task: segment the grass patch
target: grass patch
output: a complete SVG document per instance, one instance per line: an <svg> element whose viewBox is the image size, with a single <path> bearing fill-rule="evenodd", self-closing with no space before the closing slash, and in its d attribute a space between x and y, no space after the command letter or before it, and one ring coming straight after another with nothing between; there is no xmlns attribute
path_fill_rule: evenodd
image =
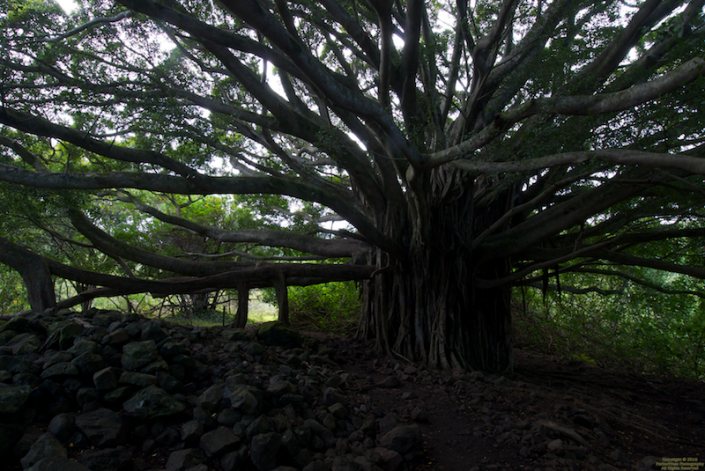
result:
<svg viewBox="0 0 705 471"><path fill-rule="evenodd" d="M237 308L237 299L231 305L219 310L204 310L193 312L176 312L170 316L162 317L170 322L183 325L209 327L233 324ZM278 316L278 309L274 306L263 301L262 294L259 290L251 290L248 305L248 324L261 323L277 320Z"/></svg>
<svg viewBox="0 0 705 471"><path fill-rule="evenodd" d="M248 307L248 323L261 323L278 320L278 311L277 307L264 301L262 292L258 290L252 290L250 296Z"/></svg>

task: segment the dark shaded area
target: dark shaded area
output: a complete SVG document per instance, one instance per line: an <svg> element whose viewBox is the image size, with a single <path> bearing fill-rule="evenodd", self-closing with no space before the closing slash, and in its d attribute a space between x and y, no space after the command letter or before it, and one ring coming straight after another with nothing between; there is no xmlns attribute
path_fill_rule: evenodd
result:
<svg viewBox="0 0 705 471"><path fill-rule="evenodd" d="M301 471L371 470L375 471L560 469L605 471L662 469L665 458L699 459L705 439L705 384L683 380L641 376L515 349L515 373L505 376L477 371L431 369L418 363L376 355L369 343L321 332L292 332L276 323L238 329L232 326L207 328L179 326L129 313L93 310L84 315L64 311L59 315L17 316L0 326L0 445L12 471L37 463L59 467L74 459L93 471L111 469L143 471L151 469L185 469L200 465L219 470L270 470L283 465Z"/></svg>

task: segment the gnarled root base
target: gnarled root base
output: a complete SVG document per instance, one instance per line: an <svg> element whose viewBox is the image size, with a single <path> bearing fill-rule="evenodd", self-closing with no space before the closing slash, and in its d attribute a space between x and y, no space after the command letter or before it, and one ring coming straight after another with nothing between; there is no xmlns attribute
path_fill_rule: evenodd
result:
<svg viewBox="0 0 705 471"><path fill-rule="evenodd" d="M364 308L358 332L358 338L374 340L380 352L388 355L445 369L478 369L502 373L512 372L513 354L510 305L511 287L502 287L485 290L475 289L474 278L479 275L486 279L499 277L509 271L508 263L504 262L482 267L471 276L467 259L456 253L440 257L415 257L406 263L392 266L376 275L374 279L363 283Z"/></svg>

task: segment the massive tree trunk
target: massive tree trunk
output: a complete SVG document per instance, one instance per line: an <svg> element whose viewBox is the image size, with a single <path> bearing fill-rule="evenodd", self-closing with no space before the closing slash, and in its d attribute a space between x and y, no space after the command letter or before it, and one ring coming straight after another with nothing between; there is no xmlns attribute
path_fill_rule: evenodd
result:
<svg viewBox="0 0 705 471"><path fill-rule="evenodd" d="M380 351L411 361L419 361L439 368L473 368L498 372L511 372L513 364L510 303L511 287L505 286L489 289L478 289L475 284L477 275L508 274L508 261L493 262L472 273L472 260L458 257L456 251L450 251L440 259L436 258L430 267L418 261L430 258L421 254L378 274L374 280L364 283L363 289L365 300L359 334L363 338L374 339Z"/></svg>
<svg viewBox="0 0 705 471"><path fill-rule="evenodd" d="M12 253L11 243L0 240L0 260L22 272L35 310L54 306L51 275L107 288L110 295L150 292L157 296L239 288L237 326L246 325L248 289L277 285L281 321L287 321L286 286L364 279L365 307L359 332L386 353L436 366L512 370L510 284L563 262L566 270L582 274L582 260L664 270L705 279L705 269L683 265L682 238L702 236L701 192L705 167L701 103L705 65L701 25L704 0L630 2L553 0L532 8L519 1L485 2L483 8L457 0L455 22L439 14L437 2L355 2L332 0L317 2L259 2L255 0L219 0L229 12L189 14L177 1L116 0L126 10L116 14L113 2L96 2L93 14L121 27L97 30L105 22L94 20L67 31L62 13L27 8L27 18L40 18L30 35L23 23L12 24L3 46L14 54L3 55L3 102L0 108L0 197L20 232L31 220L55 241L88 255L101 252L117 263L100 274L26 252ZM114 213L125 209L138 228L153 218L191 237L208 240L194 260L160 254L162 247L186 250L175 238L121 240L105 229L117 228ZM162 40L140 32L165 27L182 56L158 55L146 69L143 60ZM69 113L101 109L101 119L87 127L57 122L56 108ZM151 277L118 276L132 262L150 268ZM271 87L263 64L275 65L281 89ZM324 222L346 220L354 230L325 228ZM636 3L626 15L610 15L621 3ZM31 35L50 38L51 55ZM214 172L211 155L231 164ZM326 258L331 263L301 263L313 256ZM365 252L370 265L357 265L358 253ZM71 42L80 41L89 53L77 53ZM226 81L201 73L204 64ZM66 207L70 230L56 204ZM40 190L14 194L14 186ZM597 38L584 52L585 35ZM211 243L229 248L212 254ZM140 123L138 142L130 122ZM139 80L120 80L130 70ZM655 248L658 258L639 257ZM208 200L233 195L215 206ZM282 216L282 228L268 227ZM243 243L256 250L243 255ZM351 256L353 264L333 262ZM32 198L26 212L21 198ZM634 57L640 43L649 46ZM58 151L69 144L76 152Z"/></svg>
<svg viewBox="0 0 705 471"><path fill-rule="evenodd" d="M440 198L441 203L430 205L428 231L422 244L420 236L411 241L409 253L403 260L393 259L379 250L376 255L376 263L379 269L372 280L363 284L364 307L358 337L374 339L379 350L393 356L442 368L472 368L503 373L513 371L513 352L510 305L511 285L502 285L488 289L479 289L479 283L502 278L511 273L511 260L507 258L485 260L481 247L473 247L473 240L496 222L506 211L511 191L498 195L489 203L481 207L475 207L471 183L464 188L459 186L456 194Z"/></svg>

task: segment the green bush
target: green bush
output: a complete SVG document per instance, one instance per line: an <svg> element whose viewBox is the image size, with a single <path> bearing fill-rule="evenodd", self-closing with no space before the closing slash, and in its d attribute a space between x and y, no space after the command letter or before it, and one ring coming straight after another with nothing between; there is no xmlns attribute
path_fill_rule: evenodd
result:
<svg viewBox="0 0 705 471"><path fill-rule="evenodd" d="M298 327L330 332L349 333L357 327L362 304L359 295L359 291L355 282L332 282L323 284L301 287L296 286L288 287L288 294L290 318L291 323ZM271 303L276 304L276 296L272 288L264 292L264 300Z"/></svg>
<svg viewBox="0 0 705 471"><path fill-rule="evenodd" d="M684 294L671 295L630 284L619 294L605 296L594 294L549 293L544 301L540 290L528 289L523 293L518 288L515 294L514 319L514 332L516 345L531 350L563 356L576 360L624 369L643 374L672 375L697 380L705 380L705 302L696 296Z"/></svg>
<svg viewBox="0 0 705 471"><path fill-rule="evenodd" d="M7 315L19 311L30 309L26 291L21 276L15 271L4 265L0 264L0 315Z"/></svg>

